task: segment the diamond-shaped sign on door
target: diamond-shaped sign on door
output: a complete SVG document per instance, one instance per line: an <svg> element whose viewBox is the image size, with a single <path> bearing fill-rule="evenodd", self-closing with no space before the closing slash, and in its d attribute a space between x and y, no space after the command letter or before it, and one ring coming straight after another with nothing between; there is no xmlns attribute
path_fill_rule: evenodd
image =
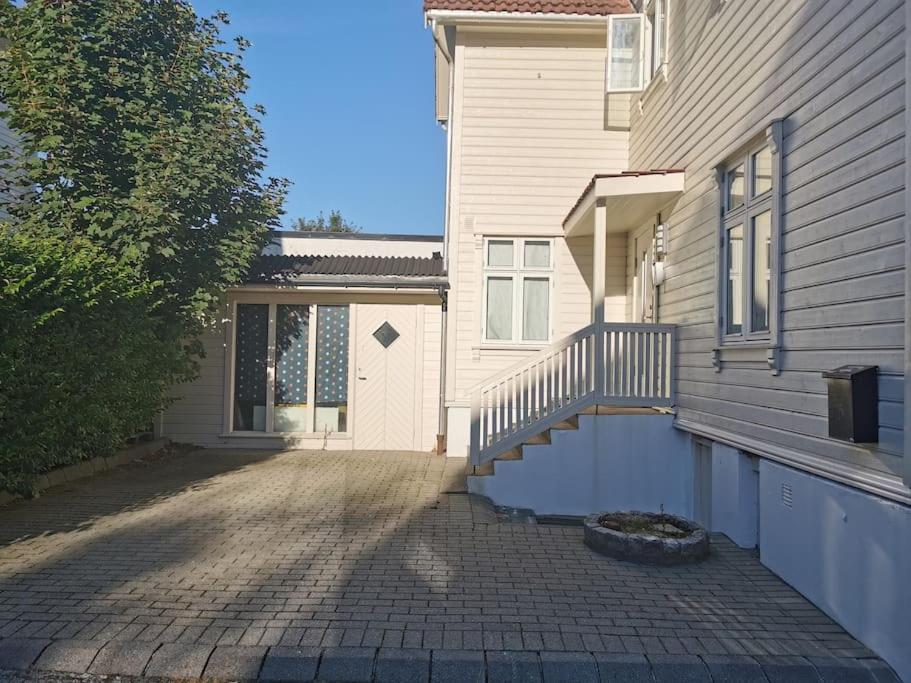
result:
<svg viewBox="0 0 911 683"><path fill-rule="evenodd" d="M387 321L382 324L372 335L387 349L400 335Z"/></svg>

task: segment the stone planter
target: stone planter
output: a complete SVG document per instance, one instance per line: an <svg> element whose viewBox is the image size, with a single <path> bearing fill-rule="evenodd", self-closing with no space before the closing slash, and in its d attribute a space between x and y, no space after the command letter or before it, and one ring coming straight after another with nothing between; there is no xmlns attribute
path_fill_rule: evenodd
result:
<svg viewBox="0 0 911 683"><path fill-rule="evenodd" d="M665 537L644 531L628 532L604 526L601 520L611 516L607 513L599 513L588 516L584 522L584 543L598 553L617 559L651 565L675 565L698 562L709 555L709 538L705 529L691 521L671 515L639 512L616 513L620 517L633 518L646 524L669 525L680 530L681 534L675 537Z"/></svg>

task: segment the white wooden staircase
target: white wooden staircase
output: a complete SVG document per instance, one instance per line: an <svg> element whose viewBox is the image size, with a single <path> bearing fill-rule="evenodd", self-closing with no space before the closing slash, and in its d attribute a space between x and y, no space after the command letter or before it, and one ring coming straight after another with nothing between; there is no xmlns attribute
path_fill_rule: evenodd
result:
<svg viewBox="0 0 911 683"><path fill-rule="evenodd" d="M475 388L472 397L470 463L476 476L493 475L496 460L521 460L523 445L550 444L552 430L578 429L578 415L594 413L635 412L645 409L671 408L674 403L674 371L675 327L671 325L594 323L559 341L547 349L511 367Z"/></svg>

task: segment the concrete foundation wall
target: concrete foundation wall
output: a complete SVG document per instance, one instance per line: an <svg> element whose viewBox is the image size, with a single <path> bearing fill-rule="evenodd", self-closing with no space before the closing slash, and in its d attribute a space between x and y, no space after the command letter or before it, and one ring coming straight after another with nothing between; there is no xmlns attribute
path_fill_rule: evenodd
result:
<svg viewBox="0 0 911 683"><path fill-rule="evenodd" d="M903 680L911 681L911 508L768 461L763 459L760 466L760 556L762 562L887 661Z"/></svg>
<svg viewBox="0 0 911 683"><path fill-rule="evenodd" d="M522 460L496 462L494 476L468 478L471 492L489 496L496 504L531 509L540 514L584 515L603 510L636 510L656 512L660 510L689 518L693 516L693 457L688 436L673 427L673 415L581 415L578 430L553 430L551 445L524 446Z"/></svg>
<svg viewBox="0 0 911 683"><path fill-rule="evenodd" d="M470 433L470 408L466 407L450 407L446 409L447 425L447 456L460 457L469 457Z"/></svg>
<svg viewBox="0 0 911 683"><path fill-rule="evenodd" d="M759 543L759 471L754 465L754 459L740 451L715 442L712 446L711 485L712 515L712 531L723 533L740 547L753 548Z"/></svg>

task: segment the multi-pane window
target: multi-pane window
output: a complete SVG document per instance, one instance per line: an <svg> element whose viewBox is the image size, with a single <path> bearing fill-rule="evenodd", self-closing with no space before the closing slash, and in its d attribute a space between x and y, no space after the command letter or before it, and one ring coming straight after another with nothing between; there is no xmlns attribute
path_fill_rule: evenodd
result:
<svg viewBox="0 0 911 683"><path fill-rule="evenodd" d="M722 335L725 341L733 342L765 339L769 337L773 296L772 287L773 199L774 191L772 153L770 146L765 143L750 150L727 165L723 175L723 227L722 244L723 282L720 290L722 297Z"/></svg>
<svg viewBox="0 0 911 683"><path fill-rule="evenodd" d="M347 305L238 303L236 307L236 325L234 341L232 430L236 432L264 432L287 433L316 432L346 432L349 377L349 310Z"/></svg>
<svg viewBox="0 0 911 683"><path fill-rule="evenodd" d="M668 42L668 5L670 0L647 0L642 13L609 15L608 20L607 43L606 92L620 93L641 91L664 67L667 62Z"/></svg>
<svg viewBox="0 0 911 683"><path fill-rule="evenodd" d="M484 243L483 284L483 339L487 342L501 342L536 343L547 342L551 335L551 288L553 268L553 242L548 239L533 239L490 238Z"/></svg>

